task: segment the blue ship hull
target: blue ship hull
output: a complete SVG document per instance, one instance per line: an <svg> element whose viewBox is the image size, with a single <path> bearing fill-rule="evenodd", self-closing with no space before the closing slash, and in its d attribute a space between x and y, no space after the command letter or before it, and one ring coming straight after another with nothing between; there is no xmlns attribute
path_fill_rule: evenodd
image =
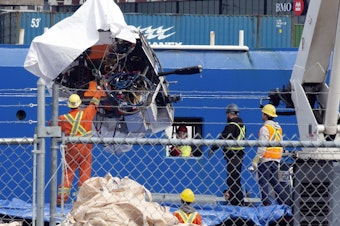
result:
<svg viewBox="0 0 340 226"><path fill-rule="evenodd" d="M160 50L155 51L165 71L199 64L203 66L203 74L195 75L171 75L167 77L170 93L182 95L182 100L174 104L176 118L199 118L203 121L202 130L202 137L210 139L217 136L224 128L226 119L224 109L226 105L232 102L240 106L242 119L247 123L247 137L252 134L252 139L256 139L258 130L262 123L260 111L260 99L266 97L269 91L275 88L280 88L284 85L288 84L297 53L296 49L262 51L264 50L251 50L247 52L238 51ZM94 156L101 156L93 163L93 171L96 175L103 176L109 172L113 175L120 177L128 176L135 179L154 193L178 193L183 189L178 180L184 179L183 183L189 186L199 183L195 192L201 194L212 194L223 197L221 185L225 183L225 178L213 178L203 163L210 160L211 165L216 166L215 172L225 171L225 163L221 152L216 153L216 158L209 159L207 155L208 147L202 147L203 156L196 158L185 159L181 158L170 158L165 156L163 147L155 148L136 148L120 156L114 156L109 153L103 153L98 149L94 150ZM29 46L2 45L0 49L0 73L2 80L0 86L1 94L1 114L2 128L0 138L23 137L33 137L37 120L37 103L36 90L38 78L25 70L23 66ZM298 133L295 116L281 117L278 120L284 129L284 134L289 138ZM51 96L46 99L47 109L46 115L47 119L51 116ZM245 184L245 191L251 191L256 182L252 179ZM20 109L26 113L25 119L20 121L17 113ZM100 164L109 158L113 164L106 167ZM244 172L242 176L247 179L252 177L249 172ZM63 113L68 110L64 105L58 110ZM49 193L47 188L45 196L47 201L49 200ZM244 162L245 167L250 164L249 159ZM147 177L141 176L142 173L152 174ZM252 155L254 151L249 149L248 155ZM50 162L48 151L46 163ZM51 177L46 174L46 181ZM253 194L259 193L255 188ZM15 196L20 197L19 191ZM209 99L204 97L209 94ZM1 181L0 185L7 182ZM148 170L143 169L147 165ZM195 178L195 182L189 179ZM174 179L173 175L177 175Z"/></svg>

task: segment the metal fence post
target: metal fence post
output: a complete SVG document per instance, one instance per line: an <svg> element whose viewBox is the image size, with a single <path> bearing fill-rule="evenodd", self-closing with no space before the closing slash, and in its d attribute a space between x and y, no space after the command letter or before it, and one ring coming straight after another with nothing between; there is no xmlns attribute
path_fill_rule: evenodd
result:
<svg viewBox="0 0 340 226"><path fill-rule="evenodd" d="M50 174L51 178L50 191L50 224L51 226L55 226L56 224L56 205L57 183L57 159L58 141L56 137L52 137L51 140L51 144L50 151L51 149L50 166ZM59 89L58 91L59 86L58 85L54 83L53 85L52 92L52 126L57 126L58 124L58 107Z"/></svg>
<svg viewBox="0 0 340 226"><path fill-rule="evenodd" d="M37 83L38 91L38 111L37 116L38 120L37 125L38 140L37 165L37 226L44 226L44 195L45 173L45 138L41 136L41 131L43 131L45 127L45 82L40 78Z"/></svg>

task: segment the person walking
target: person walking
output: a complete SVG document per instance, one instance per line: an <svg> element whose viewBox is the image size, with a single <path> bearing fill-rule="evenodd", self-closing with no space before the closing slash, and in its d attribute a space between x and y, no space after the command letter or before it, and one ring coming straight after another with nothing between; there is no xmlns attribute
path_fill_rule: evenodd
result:
<svg viewBox="0 0 340 226"><path fill-rule="evenodd" d="M258 147L256 155L252 162L252 166L255 171L257 168L258 176L258 181L260 189L261 194L262 204L266 206L273 204L272 201L273 200L269 195L269 186L272 186L279 205L289 201L287 193L284 190L282 185L279 181L279 167L282 157L283 147ZM276 108L270 104L266 104L262 109L262 120L265 122L261 128L260 127L258 141L275 141L279 142L282 141L282 129L278 122L273 121L277 116L276 112Z"/></svg>
<svg viewBox="0 0 340 226"><path fill-rule="evenodd" d="M57 205L60 206L63 200L64 204L67 201L70 195L70 191L76 170L79 169L79 174L78 189L91 176L92 164L92 144L74 143L67 143L65 150L65 157L66 165L63 177L64 178L63 183L58 186ZM101 95L103 91L93 91L94 94L88 106L83 109L79 109L82 102L79 95L75 94L70 95L68 102L68 106L70 109L69 113L58 116L58 126L60 126L63 133L67 136L90 137L92 136L92 123L97 111Z"/></svg>
<svg viewBox="0 0 340 226"><path fill-rule="evenodd" d="M177 211L174 212L174 216L176 216L180 223L187 223L191 224L202 225L202 216L191 206L189 205L194 202L195 198L195 196L192 190L188 188L186 188L180 193L181 203L182 204Z"/></svg>
<svg viewBox="0 0 340 226"><path fill-rule="evenodd" d="M244 151L245 147L241 147L223 147L224 157L227 162L227 167L226 165L227 173L227 183L228 189L224 191L224 196L228 198L230 204L240 206L244 205L243 197L244 198L241 182L241 175L243 159L245 153ZM227 124L222 132L218 138L218 139L237 140L244 140L246 133L246 128L241 117L239 115L239 107L235 104L229 104L226 108L227 120ZM213 146L210 151L210 155L214 153L219 147L217 146Z"/></svg>

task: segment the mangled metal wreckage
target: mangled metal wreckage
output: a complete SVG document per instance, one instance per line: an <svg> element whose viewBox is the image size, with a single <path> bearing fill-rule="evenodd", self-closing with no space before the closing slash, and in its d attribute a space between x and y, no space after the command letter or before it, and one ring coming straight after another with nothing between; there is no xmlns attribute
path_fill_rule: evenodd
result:
<svg viewBox="0 0 340 226"><path fill-rule="evenodd" d="M139 137L159 132L171 125L174 118L174 110L171 103L179 100L179 96L171 96L168 89L168 84L164 76L173 73L200 73L200 66L191 67L170 72L163 72L161 65L156 55L142 34L133 27L127 25L120 9L112 0L88 0L71 16L61 21L49 29L42 35L35 38L32 42L24 65L26 69L46 82L47 87L51 88L54 83L59 85L59 100L65 100L70 94L75 93L79 94L85 104L90 98L92 92L99 84L106 93L101 98L100 106L94 124L95 130L100 137ZM109 151L114 152L120 152L129 150L130 146L119 145L119 147L110 146Z"/></svg>

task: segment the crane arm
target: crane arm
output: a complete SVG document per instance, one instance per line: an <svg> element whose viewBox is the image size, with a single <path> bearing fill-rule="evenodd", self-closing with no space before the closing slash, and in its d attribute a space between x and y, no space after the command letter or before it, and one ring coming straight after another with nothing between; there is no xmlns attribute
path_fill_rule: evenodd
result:
<svg viewBox="0 0 340 226"><path fill-rule="evenodd" d="M340 126L338 126L340 93L340 21L339 12L340 0L325 1L321 0L311 0L308 9L295 65L293 69L289 85L291 96L285 100L289 105L295 109L300 137L301 140L325 141L334 140L340 140ZM302 154L309 158L324 159L340 159L340 155L336 149L324 148L304 148Z"/></svg>

